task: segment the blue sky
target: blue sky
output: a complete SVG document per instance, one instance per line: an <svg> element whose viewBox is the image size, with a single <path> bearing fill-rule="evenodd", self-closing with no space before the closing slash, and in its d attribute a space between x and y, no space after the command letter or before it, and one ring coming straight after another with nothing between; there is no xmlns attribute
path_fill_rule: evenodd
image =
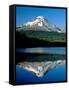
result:
<svg viewBox="0 0 69 90"><path fill-rule="evenodd" d="M66 48L60 47L54 47L44 48L38 47L40 48L20 48L16 49L16 52L20 52L31 53L48 53L46 52L50 53L54 53L65 54L66 52Z"/></svg>
<svg viewBox="0 0 69 90"><path fill-rule="evenodd" d="M17 5L16 10L16 26L19 26L29 21L31 21L37 17L38 16L43 16L50 21L50 22L55 24L61 28L65 28L66 26L65 27L66 21L66 9L61 9L47 8L36 8L32 7L34 8L30 7L18 7Z"/></svg>

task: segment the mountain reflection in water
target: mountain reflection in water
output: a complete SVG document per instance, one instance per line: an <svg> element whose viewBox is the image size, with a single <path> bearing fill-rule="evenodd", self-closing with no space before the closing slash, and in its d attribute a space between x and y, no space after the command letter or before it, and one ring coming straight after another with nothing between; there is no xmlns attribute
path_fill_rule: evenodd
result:
<svg viewBox="0 0 69 90"><path fill-rule="evenodd" d="M29 83L33 82L34 83L34 81L37 82L49 82L47 81L51 82L59 80L57 81L64 81L66 78L66 72L65 74L66 70L66 56L65 51L62 53L49 53L51 52L47 53L34 53L20 52L16 52L18 53L16 59L19 60L16 65L16 82L19 83L23 83L24 82L25 83ZM56 77L55 74L56 73L60 72L60 69L63 74L63 76L62 76L60 75L59 77L58 73ZM28 79L30 81L28 82L24 81L25 80L24 77ZM22 80L18 80L17 78L21 78L22 76ZM53 74L53 80L50 80L52 76ZM33 81L32 80L32 78L36 79ZM50 78L48 81L47 78L48 78L50 77ZM28 75L25 75L25 71L26 73ZM50 71L51 73L48 75L48 74ZM41 80L39 80L40 77ZM58 70L56 69L59 68ZM30 79L31 77L31 81ZM45 77L45 81L44 79ZM54 70L56 71L53 71ZM62 78L63 77L63 80ZM23 82L22 81L23 79Z"/></svg>

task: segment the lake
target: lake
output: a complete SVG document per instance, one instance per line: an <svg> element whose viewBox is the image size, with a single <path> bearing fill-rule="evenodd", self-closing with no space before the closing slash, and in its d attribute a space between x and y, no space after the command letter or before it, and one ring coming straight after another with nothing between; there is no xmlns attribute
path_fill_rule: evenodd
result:
<svg viewBox="0 0 69 90"><path fill-rule="evenodd" d="M49 73L47 73L42 77L38 77L32 72L31 72L19 67L20 66L16 65L16 84L27 84L40 83L47 83L60 81L58 82L63 81L67 80L66 79L66 63L65 65L54 68L51 70L47 72Z"/></svg>

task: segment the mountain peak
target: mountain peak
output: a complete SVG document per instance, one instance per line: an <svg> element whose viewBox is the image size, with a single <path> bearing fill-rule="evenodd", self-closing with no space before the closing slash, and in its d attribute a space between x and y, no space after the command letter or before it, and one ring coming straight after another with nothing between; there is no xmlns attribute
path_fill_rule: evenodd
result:
<svg viewBox="0 0 69 90"><path fill-rule="evenodd" d="M43 20L44 20L44 17L42 16L37 16L36 19Z"/></svg>
<svg viewBox="0 0 69 90"><path fill-rule="evenodd" d="M43 31L47 31L52 32L52 31L60 33L64 33L64 30L61 29L54 24L50 23L47 19L42 16L37 16L34 20L26 23L24 25L27 29L28 30L34 30L39 31L37 30Z"/></svg>
<svg viewBox="0 0 69 90"><path fill-rule="evenodd" d="M44 18L43 16L38 16L35 18L36 19L30 22L28 22L24 25L31 27L38 26L43 26Z"/></svg>

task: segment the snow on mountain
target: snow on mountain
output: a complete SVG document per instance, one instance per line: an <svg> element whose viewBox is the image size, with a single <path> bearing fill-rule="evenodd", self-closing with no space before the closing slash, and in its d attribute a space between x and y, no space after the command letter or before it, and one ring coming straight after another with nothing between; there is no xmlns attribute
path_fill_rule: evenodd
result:
<svg viewBox="0 0 69 90"><path fill-rule="evenodd" d="M34 25L43 26L44 17L40 16L38 16L38 18L37 16L35 20L31 22L28 22L24 25L28 26L29 25L31 27L36 26Z"/></svg>
<svg viewBox="0 0 69 90"><path fill-rule="evenodd" d="M51 23L46 19L42 16L38 16L35 18L36 19L30 22L25 23L22 28L29 30L34 30L39 31L37 30L46 31L52 32L52 31L60 33L65 33L65 30L60 29L60 28L55 25Z"/></svg>

